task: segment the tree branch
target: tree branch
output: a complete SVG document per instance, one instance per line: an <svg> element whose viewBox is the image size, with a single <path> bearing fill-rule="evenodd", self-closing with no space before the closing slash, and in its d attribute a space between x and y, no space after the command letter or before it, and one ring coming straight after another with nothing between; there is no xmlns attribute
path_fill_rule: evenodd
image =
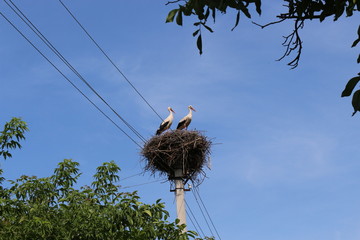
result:
<svg viewBox="0 0 360 240"><path fill-rule="evenodd" d="M262 29L271 25L275 24L280 23L286 20L287 19L281 19L281 20L268 23L269 24L261 25L253 21L251 22L254 24L262 28Z"/></svg>
<svg viewBox="0 0 360 240"><path fill-rule="evenodd" d="M321 17L321 15L305 16L301 17L297 16L291 16L287 14L281 14L275 17L282 19L283 20L290 19L305 20L320 19Z"/></svg>
<svg viewBox="0 0 360 240"><path fill-rule="evenodd" d="M183 0L177 0L173 1L169 1L164 5L167 5L175 3L182 1L185 1Z"/></svg>
<svg viewBox="0 0 360 240"><path fill-rule="evenodd" d="M283 36L285 40L282 44L282 45L286 47L285 54L276 61L279 61L290 55L294 50L297 50L297 54L295 58L290 62L287 64L293 69L297 67L299 62L302 50L302 42L298 30L303 28L304 26L304 20L301 20L297 19L296 21L295 19L295 24L293 32L287 36Z"/></svg>

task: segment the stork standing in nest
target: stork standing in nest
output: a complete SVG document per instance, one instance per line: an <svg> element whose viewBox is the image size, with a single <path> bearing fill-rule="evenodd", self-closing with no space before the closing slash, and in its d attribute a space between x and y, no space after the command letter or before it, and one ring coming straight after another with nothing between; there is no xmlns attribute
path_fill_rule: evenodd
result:
<svg viewBox="0 0 360 240"><path fill-rule="evenodd" d="M159 128L156 132L156 135L160 135L160 134L168 129L169 129L172 124L174 118L173 113L175 113L173 109L170 107L168 107L168 111L170 112L169 116L160 124Z"/></svg>
<svg viewBox="0 0 360 240"><path fill-rule="evenodd" d="M192 111L196 111L191 105L189 107L188 105L189 112L186 116L179 121L177 128L177 130L181 130L185 128L187 130L188 127L192 120Z"/></svg>

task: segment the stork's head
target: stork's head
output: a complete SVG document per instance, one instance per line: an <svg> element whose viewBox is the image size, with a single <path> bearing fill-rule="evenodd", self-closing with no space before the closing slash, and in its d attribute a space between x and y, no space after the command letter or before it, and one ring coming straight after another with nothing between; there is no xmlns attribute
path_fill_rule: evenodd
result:
<svg viewBox="0 0 360 240"><path fill-rule="evenodd" d="M175 111L170 107L168 107L168 111L171 112L175 113Z"/></svg>
<svg viewBox="0 0 360 240"><path fill-rule="evenodd" d="M189 104L188 108L196 112L196 110L190 105Z"/></svg>

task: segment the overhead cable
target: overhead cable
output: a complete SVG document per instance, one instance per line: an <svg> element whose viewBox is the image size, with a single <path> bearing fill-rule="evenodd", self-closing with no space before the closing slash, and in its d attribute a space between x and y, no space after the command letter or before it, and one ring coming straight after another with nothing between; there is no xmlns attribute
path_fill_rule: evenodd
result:
<svg viewBox="0 0 360 240"><path fill-rule="evenodd" d="M195 229L196 233L198 234L200 238L204 238L200 235L199 231L194 223L194 220L193 222L192 218L188 213L187 209L185 209L187 215L190 221Z"/></svg>
<svg viewBox="0 0 360 240"><path fill-rule="evenodd" d="M191 219L191 217L190 219L193 225L195 228L195 229L202 239L205 235L202 229L195 216L186 200L185 201L186 205L190 212L192 217L193 217L195 221L203 236L201 236L199 231L197 230L196 226L192 220ZM190 215L188 213L186 209L186 211L188 216L190 217Z"/></svg>
<svg viewBox="0 0 360 240"><path fill-rule="evenodd" d="M0 14L17 32L34 48L48 63L49 63L69 82L77 91L91 103L94 107L110 121L122 132L133 142L139 147L141 148L141 146L129 135L117 124L105 113L90 99L62 72L58 67L56 67L54 63L49 60L30 40L10 21L1 11Z"/></svg>
<svg viewBox="0 0 360 240"><path fill-rule="evenodd" d="M136 88L131 82L119 68L109 56L101 47L89 33L85 28L70 10L61 0L58 1L61 3L61 4L80 27L91 40L103 54L108 60L116 69L123 77L128 83L143 100L159 118L163 121L162 117L156 111L145 98Z"/></svg>
<svg viewBox="0 0 360 240"><path fill-rule="evenodd" d="M120 189L125 189L129 188L136 187L140 186L154 183L162 181L165 181L165 179L158 179L160 180L150 181L152 182L147 182L139 184L128 186L123 186L125 187L120 186Z"/></svg>
<svg viewBox="0 0 360 240"><path fill-rule="evenodd" d="M119 179L122 181L123 181L130 178L144 174L144 171L141 172L133 175L132 175L122 178Z"/></svg>
<svg viewBox="0 0 360 240"><path fill-rule="evenodd" d="M211 223L219 239L221 240L221 238L213 222L211 217L210 216L208 211L201 197L197 188L199 188L194 186L195 192L199 198L202 204L203 208L204 208Z"/></svg>
<svg viewBox="0 0 360 240"><path fill-rule="evenodd" d="M110 105L84 78L67 60L53 45L41 32L14 3L10 0L9 1L16 9L16 10L5 0L4 1L30 29L41 39L52 52L58 56L63 63L72 71L73 71L75 75L79 77L91 90L97 97L99 97L104 104L111 109L111 110L136 136L145 143L146 139L132 126L112 107Z"/></svg>
<svg viewBox="0 0 360 240"><path fill-rule="evenodd" d="M213 237L214 235L209 224L200 204L196 195L193 190L192 192L199 208L206 223L212 235Z"/></svg>

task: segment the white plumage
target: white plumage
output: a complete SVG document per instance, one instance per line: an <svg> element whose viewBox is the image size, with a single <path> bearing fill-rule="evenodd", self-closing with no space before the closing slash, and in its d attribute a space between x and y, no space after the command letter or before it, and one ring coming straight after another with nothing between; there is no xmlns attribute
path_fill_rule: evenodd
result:
<svg viewBox="0 0 360 240"><path fill-rule="evenodd" d="M160 124L159 128L156 132L156 135L159 135L166 130L169 129L172 124L174 118L173 113L175 113L173 109L170 107L168 107L168 111L170 112L169 116Z"/></svg>
<svg viewBox="0 0 360 240"><path fill-rule="evenodd" d="M188 106L189 112L186 116L179 121L177 128L177 130L180 130L185 128L187 130L188 127L192 120L192 111L197 111L191 106L192 105Z"/></svg>

